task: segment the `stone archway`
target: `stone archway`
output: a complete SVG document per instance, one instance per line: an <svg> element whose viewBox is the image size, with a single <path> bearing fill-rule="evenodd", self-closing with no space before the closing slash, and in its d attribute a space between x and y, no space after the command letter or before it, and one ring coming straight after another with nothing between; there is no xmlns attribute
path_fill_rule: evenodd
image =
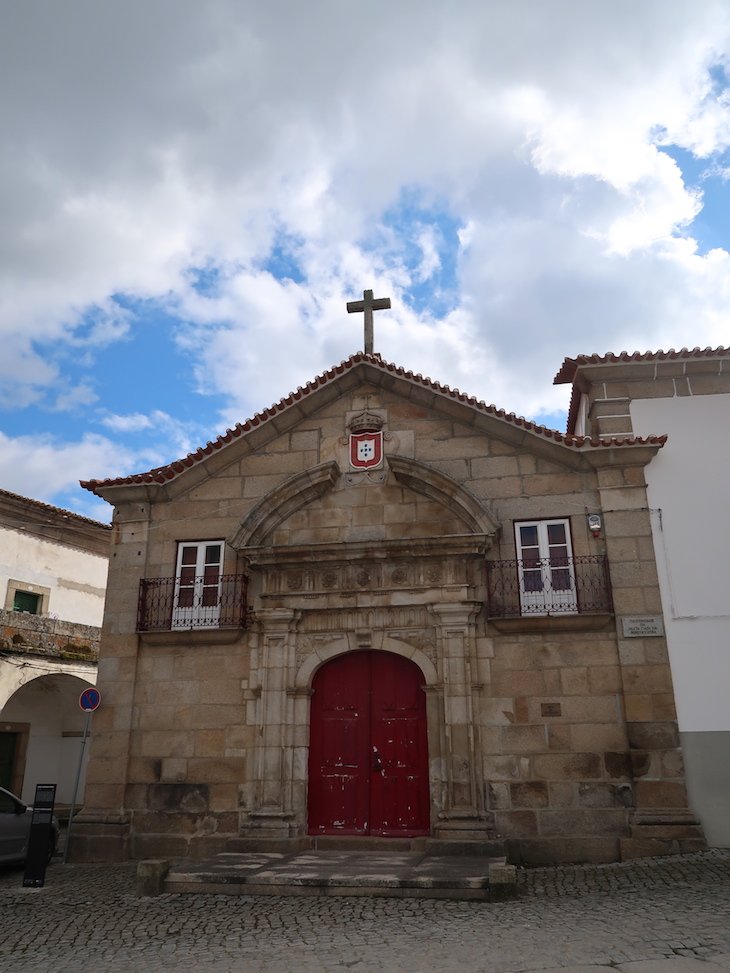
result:
<svg viewBox="0 0 730 973"><path fill-rule="evenodd" d="M53 783L57 785L56 804L71 804L80 754L85 717L78 704L79 694L93 683L76 676L59 673L51 673L31 679L14 692L0 713L0 729L25 726L27 737L19 754L24 764L13 775L18 784L16 790L24 801L32 802L37 783ZM85 766L80 780L79 795L83 794Z"/></svg>

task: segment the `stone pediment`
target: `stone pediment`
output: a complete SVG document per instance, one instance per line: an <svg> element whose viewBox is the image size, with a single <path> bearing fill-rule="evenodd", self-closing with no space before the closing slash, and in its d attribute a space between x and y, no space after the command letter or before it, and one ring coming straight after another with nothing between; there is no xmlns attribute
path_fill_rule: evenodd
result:
<svg viewBox="0 0 730 973"><path fill-rule="evenodd" d="M267 537L287 518L331 489L341 473L335 461L321 464L287 480L284 484L262 498L251 511L232 540L231 545L236 549L250 546L254 547L265 543Z"/></svg>
<svg viewBox="0 0 730 973"><path fill-rule="evenodd" d="M326 495L336 486L341 474L337 462L331 461L305 471L293 477L263 497L250 512L230 542L233 548L241 551L270 545L272 536L278 527L294 514ZM406 457L388 456L387 461L390 472L397 483L416 494L426 498L448 511L457 527L453 534L471 533L492 538L499 532L499 524L479 500L459 483L427 465ZM315 544L318 551L322 545Z"/></svg>
<svg viewBox="0 0 730 973"><path fill-rule="evenodd" d="M415 492L425 496L447 507L461 519L472 530L476 533L482 532L488 535L495 535L499 529L499 524L476 497L453 479L416 460L398 456L391 456L386 458L390 468L399 482Z"/></svg>

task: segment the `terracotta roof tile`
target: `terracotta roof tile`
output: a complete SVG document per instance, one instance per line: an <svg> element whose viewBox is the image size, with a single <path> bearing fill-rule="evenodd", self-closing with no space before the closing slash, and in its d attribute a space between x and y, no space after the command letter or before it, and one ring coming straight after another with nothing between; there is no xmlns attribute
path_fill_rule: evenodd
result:
<svg viewBox="0 0 730 973"><path fill-rule="evenodd" d="M65 509L61 508L30 498L0 489L0 497L16 502L19 502L32 508L41 511L45 511L62 517L80 524L84 524L104 529L105 530L111 530L111 525L88 518Z"/></svg>
<svg viewBox="0 0 730 973"><path fill-rule="evenodd" d="M341 375L360 364L366 364L399 377L467 405L481 413L492 416L537 435L572 448L592 448L643 445L663 445L666 438L661 436L639 437L629 436L594 439L564 434L483 402L458 390L383 360L380 355L358 352L339 364L334 366L271 406L242 423L237 424L216 439L181 459L143 473L109 479L81 481L81 486L93 492L102 487L122 485L164 484L213 453L285 411L293 404L334 381Z"/></svg>
<svg viewBox="0 0 730 973"><path fill-rule="evenodd" d="M703 349L698 347L691 349L683 348L678 351L674 349L631 353L624 351L618 354L610 353L604 354L580 355L575 358L566 358L554 379L553 384L564 384L572 381L579 367L583 365L594 365L633 362L645 362L705 358L724 357L730 355L730 349L721 346L715 349L708 347Z"/></svg>
<svg viewBox="0 0 730 973"><path fill-rule="evenodd" d="M691 349L683 348L678 351L674 349L631 353L625 351L618 354L608 353L604 355L580 355L575 358L566 358L554 379L553 384L562 384L573 383L579 368L584 366L634 362L645 363L652 362L722 358L730 355L730 349L721 346L715 349L708 347L703 349L698 347ZM580 404L581 390L573 384L567 419L567 430L570 434L575 428Z"/></svg>

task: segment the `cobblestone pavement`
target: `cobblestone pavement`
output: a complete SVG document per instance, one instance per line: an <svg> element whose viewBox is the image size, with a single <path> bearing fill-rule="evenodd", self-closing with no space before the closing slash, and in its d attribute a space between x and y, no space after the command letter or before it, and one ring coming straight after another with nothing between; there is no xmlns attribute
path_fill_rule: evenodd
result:
<svg viewBox="0 0 730 973"><path fill-rule="evenodd" d="M0 969L5 973L67 973L81 969L109 973L184 971L254 973L432 973L537 973L603 973L606 969L630 973L730 973L730 849L700 854L606 866L568 866L520 871L521 898L501 903L359 897L243 897L201 894L137 898L134 888L135 865L51 865L42 889L23 889L21 869L0 870Z"/></svg>

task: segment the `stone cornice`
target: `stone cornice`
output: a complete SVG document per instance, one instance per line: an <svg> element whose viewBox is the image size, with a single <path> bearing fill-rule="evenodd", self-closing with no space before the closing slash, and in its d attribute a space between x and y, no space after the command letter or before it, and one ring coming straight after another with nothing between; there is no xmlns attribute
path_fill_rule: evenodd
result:
<svg viewBox="0 0 730 973"><path fill-rule="evenodd" d="M474 534L445 535L434 537L396 539L377 541L351 541L344 545L339 542L324 544L293 545L270 547L240 547L240 553L252 567L272 565L278 569L307 566L324 562L345 564L352 562L384 561L419 558L441 558L449 556L484 556L491 545L492 537L484 533Z"/></svg>

